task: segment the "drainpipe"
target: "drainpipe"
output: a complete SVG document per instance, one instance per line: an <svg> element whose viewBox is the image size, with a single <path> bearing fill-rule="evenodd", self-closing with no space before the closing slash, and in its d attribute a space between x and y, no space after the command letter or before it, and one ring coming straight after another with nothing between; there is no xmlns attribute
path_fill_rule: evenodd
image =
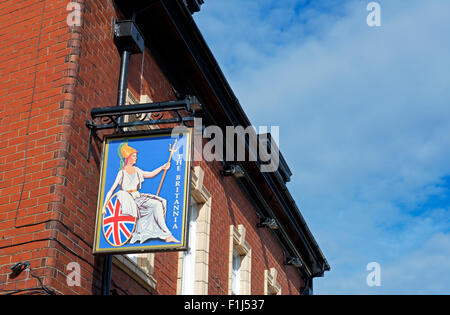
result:
<svg viewBox="0 0 450 315"><path fill-rule="evenodd" d="M130 58L132 54L144 52L144 39L135 23L136 14L134 12L132 20L116 21L114 28L114 38L118 49L121 54L121 64L119 80L117 106L124 106L126 101L127 81L128 71ZM102 295L111 295L111 282L112 260L112 255L105 255L102 274ZM118 131L122 132L120 126L123 121L123 115L119 116L117 123L119 126Z"/></svg>

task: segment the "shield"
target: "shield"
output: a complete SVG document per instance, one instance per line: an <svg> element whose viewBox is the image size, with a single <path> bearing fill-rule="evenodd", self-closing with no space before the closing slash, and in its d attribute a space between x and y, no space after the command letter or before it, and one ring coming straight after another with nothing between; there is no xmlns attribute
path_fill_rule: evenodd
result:
<svg viewBox="0 0 450 315"><path fill-rule="evenodd" d="M106 207L106 212L103 216L102 225L103 230L103 234L107 242L111 245L115 247L119 247L127 243L131 237L134 231L136 223L136 218L132 216L126 215L122 215L122 208L120 202L117 198L117 194L114 194L110 199Z"/></svg>

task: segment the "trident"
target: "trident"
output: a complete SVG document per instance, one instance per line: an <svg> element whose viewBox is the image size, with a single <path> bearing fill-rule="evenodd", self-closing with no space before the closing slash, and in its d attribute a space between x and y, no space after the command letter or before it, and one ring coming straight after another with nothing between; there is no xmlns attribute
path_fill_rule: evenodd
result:
<svg viewBox="0 0 450 315"><path fill-rule="evenodd" d="M177 151L179 149L177 148L176 147L178 139L175 139L175 141L173 145L169 144L169 149L170 155L168 161L169 162L171 161L173 153ZM158 190L156 196L159 196L160 191L164 180L168 169L166 169L163 174Z"/></svg>

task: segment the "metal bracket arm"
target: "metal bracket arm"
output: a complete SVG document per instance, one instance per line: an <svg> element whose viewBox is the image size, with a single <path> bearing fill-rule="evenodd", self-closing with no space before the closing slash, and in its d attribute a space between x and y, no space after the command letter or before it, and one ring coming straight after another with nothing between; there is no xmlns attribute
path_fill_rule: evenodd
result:
<svg viewBox="0 0 450 315"><path fill-rule="evenodd" d="M91 116L92 120L86 122L86 126L90 129L88 153L86 158L89 162L92 145L92 137L94 136L98 138L97 131L102 130L114 129L123 134L124 128L142 126L172 124L177 123L184 124L188 122L192 122L194 118L191 106L191 102L199 103L196 98L188 97L187 99L174 101L136 104L124 106L119 106L95 108L91 109ZM134 115L139 116L139 121L125 122L123 118L128 115ZM166 112L174 112L173 118L161 119ZM153 119L147 114L155 114L159 114L157 119ZM188 116L179 114L181 110L188 113Z"/></svg>

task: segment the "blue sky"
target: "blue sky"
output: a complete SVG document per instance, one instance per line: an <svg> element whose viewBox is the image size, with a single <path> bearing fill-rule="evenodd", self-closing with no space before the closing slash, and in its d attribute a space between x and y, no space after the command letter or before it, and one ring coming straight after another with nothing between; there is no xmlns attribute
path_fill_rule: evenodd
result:
<svg viewBox="0 0 450 315"><path fill-rule="evenodd" d="M294 174L288 186L332 268L324 277L315 280L315 294L450 294L450 47L449 0L401 0L377 1L381 6L381 27L370 28L366 22L368 0L325 0L317 1L295 0L207 0L199 13L193 16L253 125L280 125L280 148ZM366 265L377 261L381 267L381 287L368 287Z"/></svg>

